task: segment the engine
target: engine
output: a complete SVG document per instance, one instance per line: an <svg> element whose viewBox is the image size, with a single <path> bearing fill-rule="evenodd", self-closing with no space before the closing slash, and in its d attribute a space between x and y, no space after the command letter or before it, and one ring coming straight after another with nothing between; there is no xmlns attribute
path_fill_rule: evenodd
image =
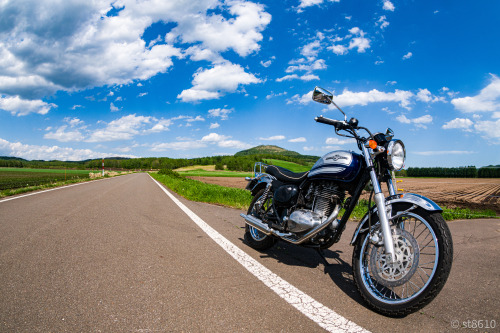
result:
<svg viewBox="0 0 500 333"><path fill-rule="evenodd" d="M340 189L338 185L332 181L313 181L310 185L305 196L304 197L303 208L295 210L290 216L288 222L288 230L297 233L307 231L322 223L330 216L337 205L341 204L344 198L344 191Z"/></svg>

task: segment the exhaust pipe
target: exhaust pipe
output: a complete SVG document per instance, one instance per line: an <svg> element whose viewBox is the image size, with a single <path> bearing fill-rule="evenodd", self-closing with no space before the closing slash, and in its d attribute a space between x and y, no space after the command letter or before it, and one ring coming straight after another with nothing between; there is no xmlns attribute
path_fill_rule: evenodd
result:
<svg viewBox="0 0 500 333"><path fill-rule="evenodd" d="M272 233L272 229L271 229L259 219L255 217L250 215L246 215L242 213L239 215L244 218L247 224L248 224L266 235L271 235Z"/></svg>
<svg viewBox="0 0 500 333"><path fill-rule="evenodd" d="M282 233L273 229L269 228L269 226L256 217L250 215L240 214L240 216L244 218L247 224L255 228L266 235L274 235L286 241L297 245L302 243L308 240L320 232L328 226L337 216L341 209L341 205L337 205L337 206L327 220L321 224L317 226L310 231L299 239L291 238L294 235L291 233Z"/></svg>

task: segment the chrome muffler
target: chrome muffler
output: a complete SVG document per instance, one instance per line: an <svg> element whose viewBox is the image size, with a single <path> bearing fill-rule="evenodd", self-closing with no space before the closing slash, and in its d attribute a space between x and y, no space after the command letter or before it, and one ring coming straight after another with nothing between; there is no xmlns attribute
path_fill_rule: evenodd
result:
<svg viewBox="0 0 500 333"><path fill-rule="evenodd" d="M300 244L310 239L330 225L334 221L341 209L341 205L337 205L337 206L329 217L322 223L314 228L299 239L293 238L294 234L292 233L283 233L273 229L259 219L255 217L250 215L240 214L240 216L244 218L247 224L255 228L266 235L273 235L293 244Z"/></svg>

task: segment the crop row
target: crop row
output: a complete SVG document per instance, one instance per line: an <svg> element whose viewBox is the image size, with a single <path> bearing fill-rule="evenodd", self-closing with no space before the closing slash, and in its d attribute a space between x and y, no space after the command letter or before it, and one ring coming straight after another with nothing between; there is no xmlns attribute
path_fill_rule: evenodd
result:
<svg viewBox="0 0 500 333"><path fill-rule="evenodd" d="M31 186L37 186L55 182L68 180L75 179L82 179L89 178L89 174L75 174L53 173L40 173L17 171L10 171L0 170L0 190L13 189Z"/></svg>

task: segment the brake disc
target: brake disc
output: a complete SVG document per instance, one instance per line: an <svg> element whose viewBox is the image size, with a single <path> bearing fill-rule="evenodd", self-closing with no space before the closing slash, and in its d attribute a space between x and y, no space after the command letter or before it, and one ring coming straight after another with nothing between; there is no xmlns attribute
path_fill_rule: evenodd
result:
<svg viewBox="0 0 500 333"><path fill-rule="evenodd" d="M393 234L394 246L396 262L390 263L386 254L384 246L376 247L372 247L369 264L373 279L385 287L395 287L400 286L406 283L411 279L418 267L419 259L419 246L415 238L407 231L397 228Z"/></svg>

